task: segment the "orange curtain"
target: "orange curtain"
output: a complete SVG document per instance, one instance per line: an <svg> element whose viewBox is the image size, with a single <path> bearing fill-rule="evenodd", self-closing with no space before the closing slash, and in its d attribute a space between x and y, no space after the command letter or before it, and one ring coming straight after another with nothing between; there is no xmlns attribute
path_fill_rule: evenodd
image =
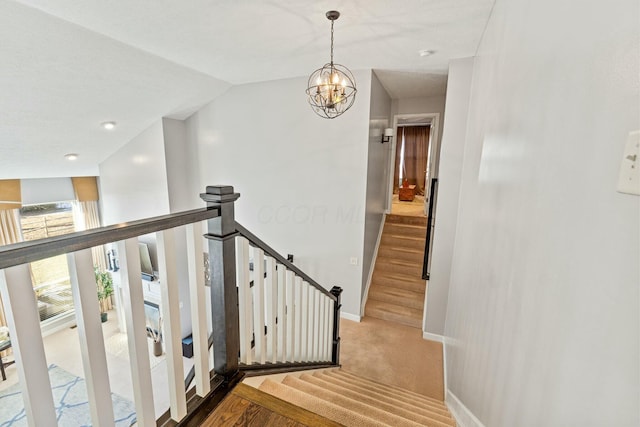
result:
<svg viewBox="0 0 640 427"><path fill-rule="evenodd" d="M76 200L81 202L94 201L98 201L99 199L97 181L96 177L73 177L71 178L75 194Z"/></svg>
<svg viewBox="0 0 640 427"><path fill-rule="evenodd" d="M21 200L21 187L20 180L16 179L12 179L8 180L0 180L0 210L8 210L19 209L22 207Z"/></svg>
<svg viewBox="0 0 640 427"><path fill-rule="evenodd" d="M407 179L411 185L416 185L416 194L425 195L426 171L428 156L429 142L430 126L408 126L403 128L404 136L404 162Z"/></svg>

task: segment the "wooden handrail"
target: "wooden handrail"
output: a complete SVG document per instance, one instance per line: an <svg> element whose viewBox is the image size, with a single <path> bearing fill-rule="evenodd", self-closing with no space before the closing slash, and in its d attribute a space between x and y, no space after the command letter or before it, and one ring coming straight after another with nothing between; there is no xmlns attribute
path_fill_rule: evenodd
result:
<svg viewBox="0 0 640 427"><path fill-rule="evenodd" d="M131 238L196 222L215 218L220 215L218 207L208 207L150 218L97 228L39 240L18 243L4 246L0 246L0 269L2 269L88 248Z"/></svg>
<svg viewBox="0 0 640 427"><path fill-rule="evenodd" d="M236 230L254 246L258 247L285 267L293 272L328 297L335 301L337 300L336 296L327 290L289 261L247 229L236 221Z"/></svg>

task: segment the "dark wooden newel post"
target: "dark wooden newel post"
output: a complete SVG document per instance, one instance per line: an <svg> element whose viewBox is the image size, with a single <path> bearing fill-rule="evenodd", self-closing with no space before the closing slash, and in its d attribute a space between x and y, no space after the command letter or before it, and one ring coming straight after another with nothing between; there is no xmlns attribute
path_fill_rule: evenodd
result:
<svg viewBox="0 0 640 427"><path fill-rule="evenodd" d="M238 374L239 344L239 324L238 297L236 287L236 277L235 238L237 234L234 212L234 202L239 198L240 194L235 192L232 186L206 186L206 193L201 194L201 198L207 203L207 207L219 207L220 211L219 217L208 220L208 233L204 236L208 239L210 270L213 331L214 372L229 379Z"/></svg>
<svg viewBox="0 0 640 427"><path fill-rule="evenodd" d="M343 290L341 287L335 286L329 292L336 297L334 308L333 331L332 342L333 346L332 351L332 360L333 364L338 365L339 363L340 341L339 329L340 319L341 298L341 294Z"/></svg>

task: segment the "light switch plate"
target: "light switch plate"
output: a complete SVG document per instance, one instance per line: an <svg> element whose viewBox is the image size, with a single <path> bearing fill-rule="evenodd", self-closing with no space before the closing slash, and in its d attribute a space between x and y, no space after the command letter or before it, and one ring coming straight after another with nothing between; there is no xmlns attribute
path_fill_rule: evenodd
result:
<svg viewBox="0 0 640 427"><path fill-rule="evenodd" d="M629 135L625 147L619 175L617 191L621 193L640 195L640 130L629 133Z"/></svg>
<svg viewBox="0 0 640 427"><path fill-rule="evenodd" d="M351 257L350 260L350 264L353 265L357 265L358 263L358 258L356 257Z"/></svg>

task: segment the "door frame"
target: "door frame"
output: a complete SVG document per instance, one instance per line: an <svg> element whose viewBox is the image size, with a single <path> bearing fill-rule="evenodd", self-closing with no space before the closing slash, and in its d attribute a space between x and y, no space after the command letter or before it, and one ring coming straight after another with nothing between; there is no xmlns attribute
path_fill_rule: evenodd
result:
<svg viewBox="0 0 640 427"><path fill-rule="evenodd" d="M395 168L395 156L398 137L397 133L398 121L404 119L413 119L424 118L426 122L430 121L430 127L429 146L427 163L424 213L426 216L430 197L430 179L438 176L440 139L439 136L439 123L440 113L413 113L411 114L396 114L393 118L393 126L394 136L391 140L390 148L391 152L387 169L389 171L388 181L387 198L386 213L391 213L391 209L392 205Z"/></svg>

